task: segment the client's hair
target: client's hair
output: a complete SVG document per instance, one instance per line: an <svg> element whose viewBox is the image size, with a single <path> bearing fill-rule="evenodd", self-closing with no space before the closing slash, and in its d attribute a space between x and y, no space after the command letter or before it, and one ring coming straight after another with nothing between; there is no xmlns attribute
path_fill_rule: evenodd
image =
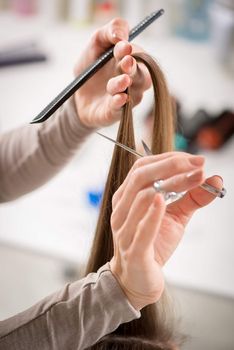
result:
<svg viewBox="0 0 234 350"><path fill-rule="evenodd" d="M157 339L153 340L146 339L142 337L124 336L120 336L112 334L111 334L104 337L97 343L90 348L88 349L95 350L120 350L118 349L125 350L176 350L175 345L173 348L171 343L167 345L164 343L160 343Z"/></svg>
<svg viewBox="0 0 234 350"><path fill-rule="evenodd" d="M121 325L110 335L103 338L100 342L89 348L93 350L116 349L173 349L176 342L176 336L173 328L173 324L167 320L169 312L165 294L164 292L158 303L145 307L141 311L141 318ZM124 180L135 161L135 156L116 145L113 155L104 193L95 236L90 256L87 267L86 273L95 272L113 257L113 246L112 233L110 221L112 210L112 197ZM161 70L154 60L148 55L144 53L137 53L134 56L138 62L143 63L148 68L153 82L155 106L154 109L154 123L151 149L153 154L157 154L173 150L173 137L174 125L171 100L163 74ZM123 114L120 123L118 132L117 141L122 143L132 148L135 148L134 132L133 127L131 96L128 102L123 109Z"/></svg>

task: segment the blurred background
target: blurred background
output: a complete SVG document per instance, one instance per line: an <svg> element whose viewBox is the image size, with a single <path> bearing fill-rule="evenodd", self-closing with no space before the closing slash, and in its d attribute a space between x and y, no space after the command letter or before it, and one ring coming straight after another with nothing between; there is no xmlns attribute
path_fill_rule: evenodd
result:
<svg viewBox="0 0 234 350"><path fill-rule="evenodd" d="M164 8L166 13L133 41L152 55L160 64L165 73L178 115L174 149L205 154L207 177L217 173L223 177L227 193L225 198L215 200L212 204L196 214L187 229L183 241L165 269L166 276L180 321L180 329L190 337L182 349L197 350L230 350L234 348L234 283L233 264L234 231L233 226L234 164L234 0L144 0L50 0L0 0L0 131L4 132L31 121L49 101L59 93L73 78L73 67L94 30L117 15L128 20L131 28L152 11ZM87 259L92 241L101 197L113 149L111 144L94 134L86 142L69 165L48 184L16 201L0 205L0 319L5 319L29 307L36 302L81 275ZM151 124L152 92L148 91L135 113L135 127L137 140L150 138ZM101 130L107 135L116 138L117 125Z"/></svg>

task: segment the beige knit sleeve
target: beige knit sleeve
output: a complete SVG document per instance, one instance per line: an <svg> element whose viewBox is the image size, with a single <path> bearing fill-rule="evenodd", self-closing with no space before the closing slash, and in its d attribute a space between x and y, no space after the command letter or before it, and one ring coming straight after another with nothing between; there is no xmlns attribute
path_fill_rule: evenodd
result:
<svg viewBox="0 0 234 350"><path fill-rule="evenodd" d="M45 183L57 173L68 161L74 154L85 139L93 130L82 125L77 115L73 98L71 98L50 118L45 122L41 124L29 124L6 133L0 136L0 202L9 201L35 189Z"/></svg>
<svg viewBox="0 0 234 350"><path fill-rule="evenodd" d="M121 324L140 317L140 312L134 309L127 299L117 281L112 274L108 262L96 273L92 273L83 279L66 286L60 291L46 298L26 311L4 321L0 322L0 350L32 350L82 350L92 345L105 335L111 333Z"/></svg>

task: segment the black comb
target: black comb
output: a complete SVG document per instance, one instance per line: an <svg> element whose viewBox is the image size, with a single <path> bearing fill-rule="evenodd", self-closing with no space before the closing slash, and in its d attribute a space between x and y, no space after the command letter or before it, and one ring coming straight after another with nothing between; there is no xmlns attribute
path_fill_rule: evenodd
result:
<svg viewBox="0 0 234 350"><path fill-rule="evenodd" d="M36 123L40 123L45 121L70 97L90 78L102 67L113 57L114 46L113 46L100 57L82 73L77 77L62 91L32 120L30 124ZM165 10L161 9L159 11L155 11L148 16L130 31L129 37L129 41L133 40L137 36L149 26L153 22L163 14Z"/></svg>

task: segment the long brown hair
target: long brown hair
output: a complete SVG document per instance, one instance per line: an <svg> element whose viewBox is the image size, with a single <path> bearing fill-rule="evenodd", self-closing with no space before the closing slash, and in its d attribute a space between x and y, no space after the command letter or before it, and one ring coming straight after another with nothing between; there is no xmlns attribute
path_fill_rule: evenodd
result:
<svg viewBox="0 0 234 350"><path fill-rule="evenodd" d="M112 233L110 221L112 210L112 196L122 183L136 160L134 155L116 146L114 151L105 189L93 244L89 260L87 265L86 274L96 271L113 257L113 246ZM144 53L137 53L134 56L138 62L145 64L149 71L151 76L154 90L154 123L151 148L153 154L157 154L173 150L173 136L174 126L171 100L163 73L158 65L152 57ZM155 349L173 349L168 345L175 342L173 329L172 325L168 323L167 318L168 312L164 294L157 304L150 305L141 310L141 318L121 325L112 333L113 342L118 342L116 336L125 337L131 337L147 341L152 341L155 345ZM132 103L130 97L128 102L123 109L123 114L120 123L117 138L118 141L134 149L135 145L132 112ZM110 342L110 335L108 338L104 337L102 343L99 343L89 349L105 349L105 340ZM112 349L123 349L123 342L122 344ZM128 349L132 349L133 342ZM129 94L131 97L131 90Z"/></svg>

